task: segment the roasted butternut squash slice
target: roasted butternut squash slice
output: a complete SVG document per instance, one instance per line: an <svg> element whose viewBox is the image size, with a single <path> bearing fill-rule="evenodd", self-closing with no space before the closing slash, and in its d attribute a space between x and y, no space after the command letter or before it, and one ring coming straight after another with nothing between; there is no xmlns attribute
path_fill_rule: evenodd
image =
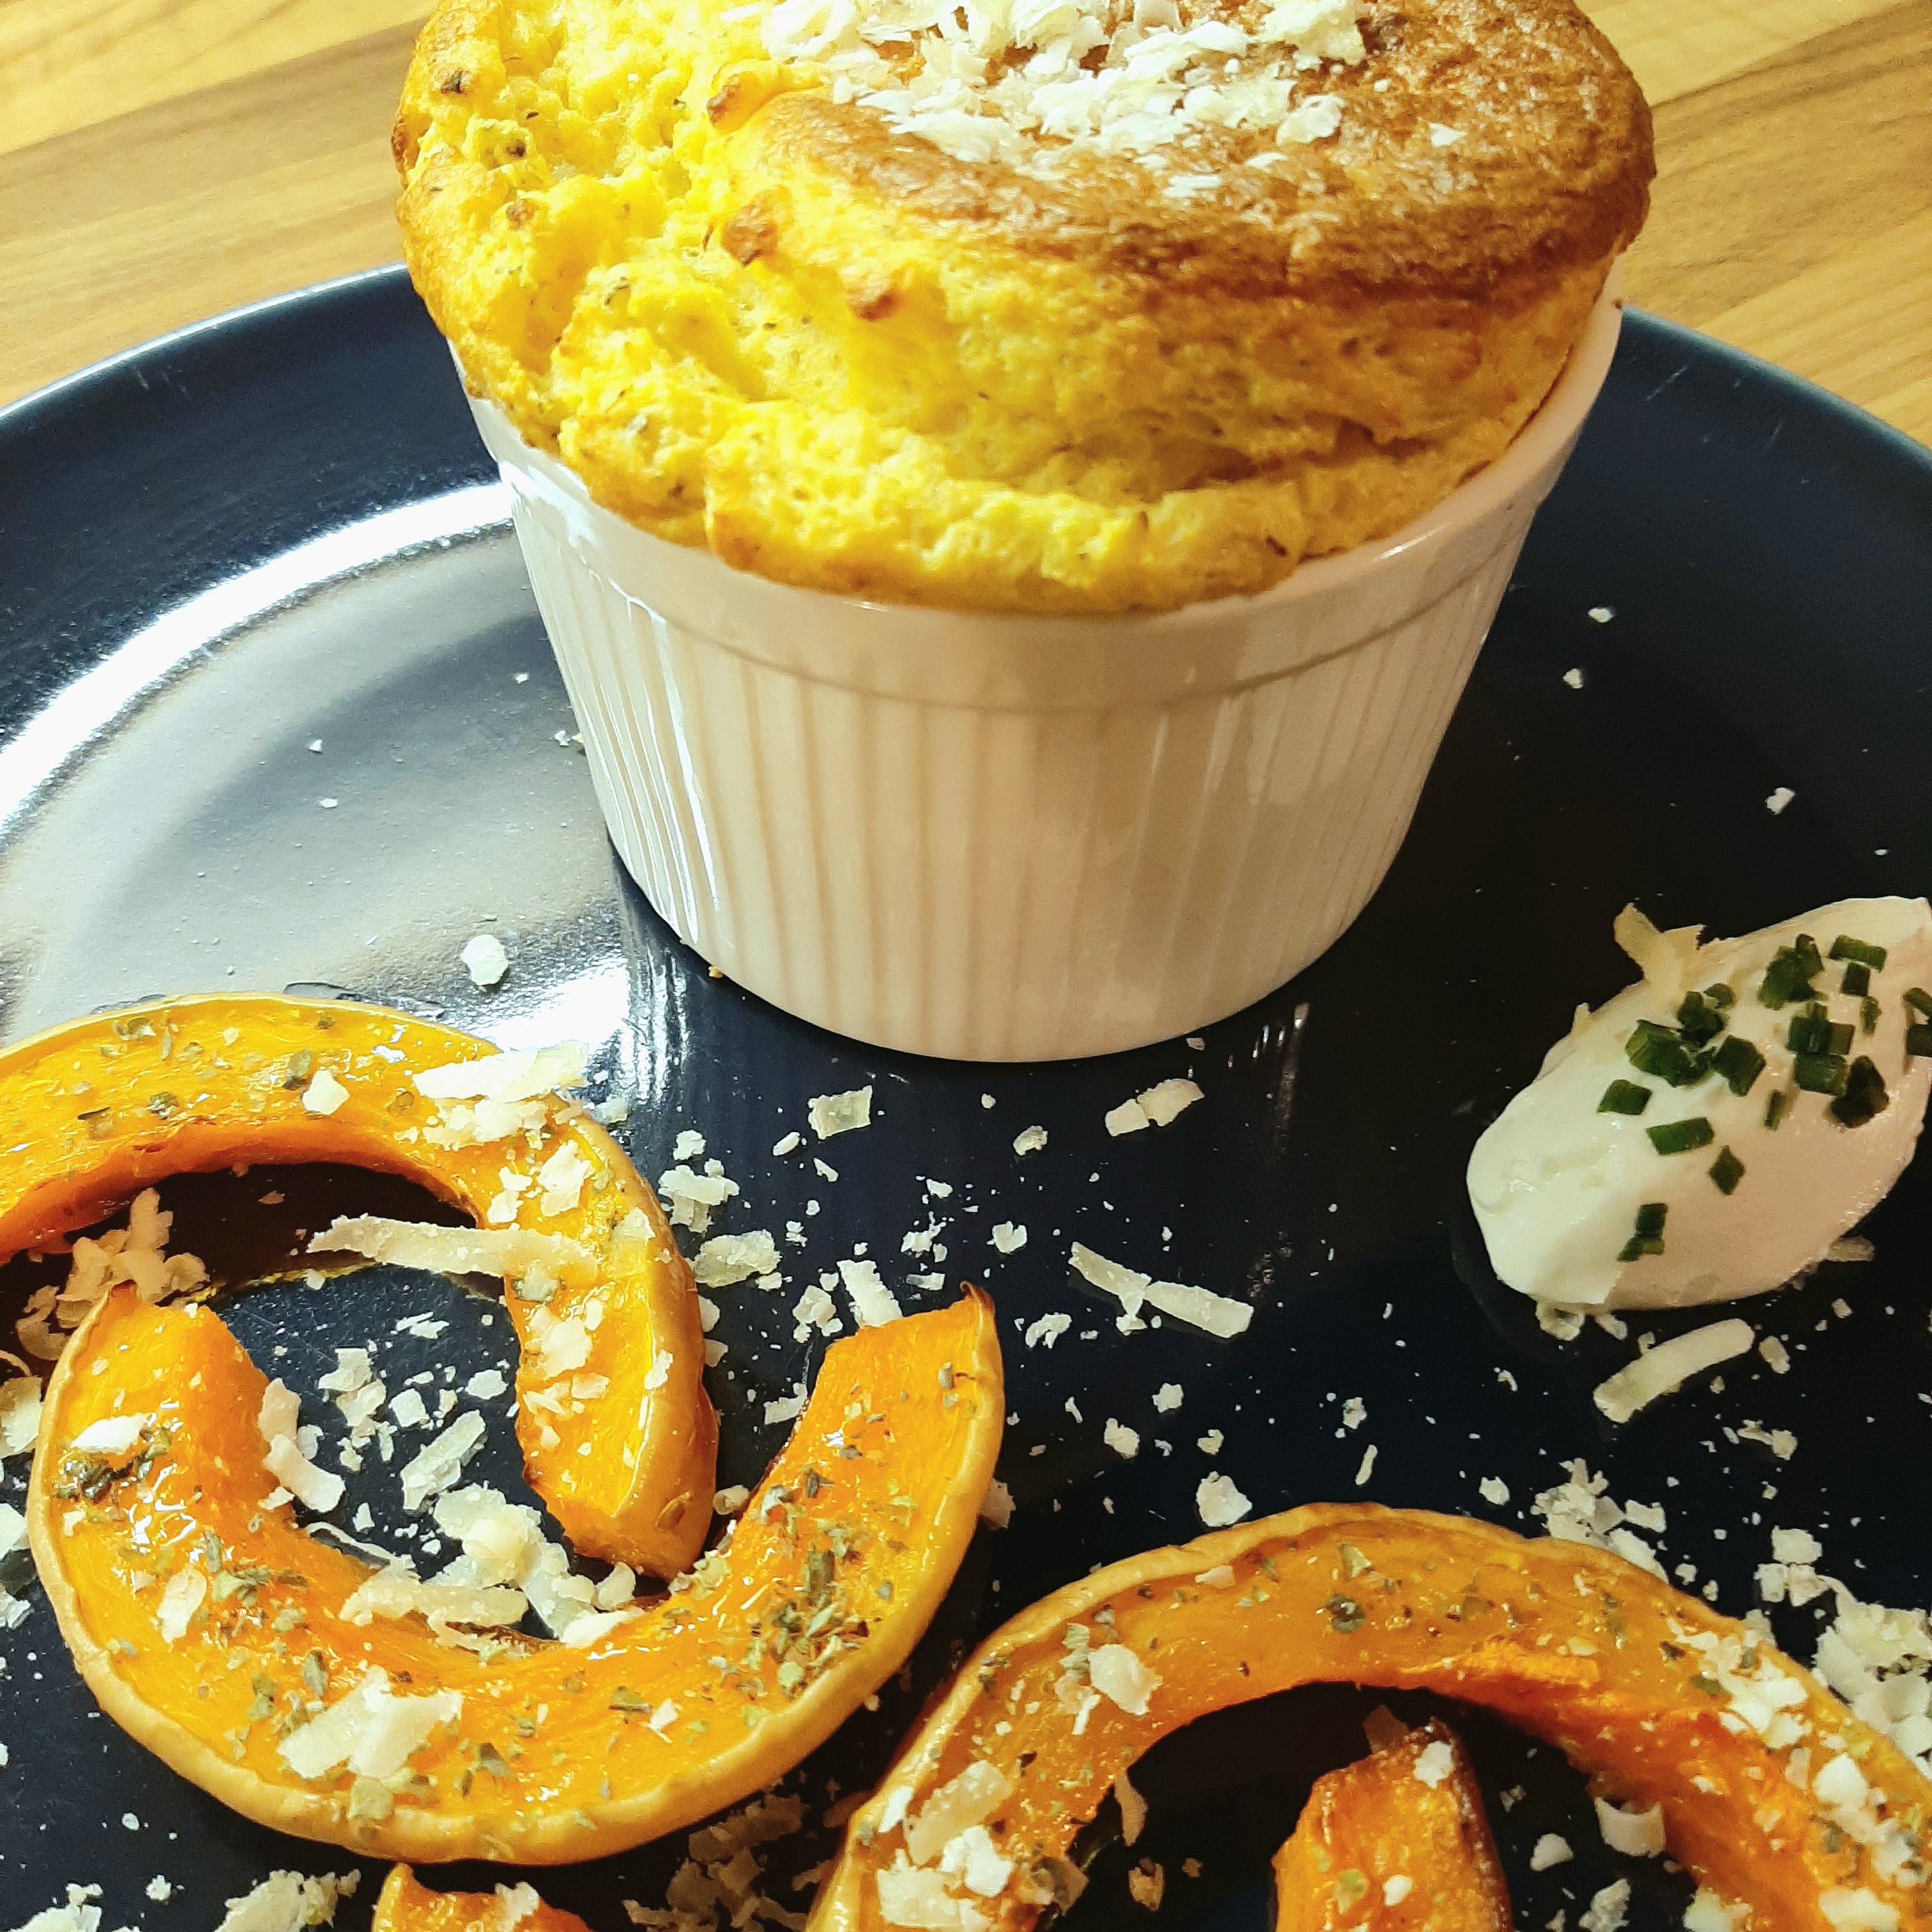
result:
<svg viewBox="0 0 1932 1932"><path fill-rule="evenodd" d="M491 1894L434 1892L418 1884L409 1866L400 1864L392 1868L378 1898L370 1932L591 1932L578 1916L544 1904L528 1886L500 1886Z"/></svg>
<svg viewBox="0 0 1932 1932"><path fill-rule="evenodd" d="M1744 1904L1760 1926L1892 1932L1918 1919L1927 1893L1918 1837L1932 1814L1932 1780L1754 1631L1607 1553L1561 1540L1528 1540L1468 1520L1355 1505L1316 1504L1127 1560L1066 1586L1002 1627L968 1660L869 1802L855 1814L811 1917L814 1932L916 1924L940 1931L1024 1928L1079 1888L1067 1850L1120 1773L1161 1736L1213 1710L1312 1682L1427 1689L1492 1709L1562 1750L1613 1798L1660 1808L1670 1851L1715 1896L1712 1912Z"/></svg>
<svg viewBox="0 0 1932 1932"><path fill-rule="evenodd" d="M27 1510L34 1557L64 1636L103 1709L175 1769L243 1814L272 1827L380 1856L436 1862L470 1857L545 1864L596 1858L662 1835L762 1789L825 1739L910 1654L962 1558L990 1481L1003 1424L1001 1366L991 1303L974 1291L951 1306L862 1330L829 1349L806 1412L730 1535L652 1604L631 1605L558 1642L432 1629L418 1613L351 1622L344 1606L373 1576L368 1565L298 1528L274 1506L257 1418L268 1384L208 1306L150 1306L124 1286L98 1302L60 1360L47 1389ZM515 1524L485 1510L464 1537L488 1551L515 1533Z"/></svg>
<svg viewBox="0 0 1932 1932"><path fill-rule="evenodd" d="M1445 1725L1436 1721L1391 1739L1366 1757L1318 1779L1294 1832L1274 1859L1277 1932L1511 1932L1511 1906L1479 1787L1456 1737Z"/></svg>
<svg viewBox="0 0 1932 1932"><path fill-rule="evenodd" d="M530 1478L578 1549L658 1576L677 1574L704 1546L715 1484L716 1419L703 1387L704 1340L690 1276L652 1192L608 1133L548 1089L581 1070L574 1049L500 1055L488 1042L382 1008L267 997L207 997L164 1002L64 1026L0 1054L0 1144L10 1148L0 1202L0 1259L54 1240L152 1184L180 1173L271 1162L335 1162L404 1174L484 1224L475 1265L488 1269L495 1250L509 1250L506 1301L520 1345L518 1432ZM560 1378L602 1393L590 1402L545 1393ZM432 1247L416 1258L432 1268L448 1264Z"/></svg>

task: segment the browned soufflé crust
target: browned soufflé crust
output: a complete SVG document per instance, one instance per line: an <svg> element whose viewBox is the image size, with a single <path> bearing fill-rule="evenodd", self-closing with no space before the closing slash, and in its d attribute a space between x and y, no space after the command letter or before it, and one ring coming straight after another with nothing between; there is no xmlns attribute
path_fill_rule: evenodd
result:
<svg viewBox="0 0 1932 1932"><path fill-rule="evenodd" d="M412 272L471 383L622 516L770 578L812 587L953 608L1100 612L1156 608L1267 587L1298 562L1396 530L1504 449L1558 375L1612 262L1642 226L1653 168L1648 110L1616 52L1569 0L1430 0L1359 8L1330 0L964 0L941 21L938 0L787 0L761 7L545 0L443 0L418 45L395 133Z"/></svg>

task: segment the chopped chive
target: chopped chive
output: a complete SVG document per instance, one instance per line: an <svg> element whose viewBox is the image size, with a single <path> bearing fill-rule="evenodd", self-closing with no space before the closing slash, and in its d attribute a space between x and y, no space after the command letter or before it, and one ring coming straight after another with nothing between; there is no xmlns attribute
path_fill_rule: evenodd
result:
<svg viewBox="0 0 1932 1932"><path fill-rule="evenodd" d="M1914 1056L1932 1056L1932 1024L1919 1024L1908 1027L1906 1035L1906 1047L1908 1055Z"/></svg>
<svg viewBox="0 0 1932 1932"><path fill-rule="evenodd" d="M1862 1032L1868 1035L1875 1034L1882 1012L1881 1004L1876 997L1868 995L1862 999L1860 1011L1860 1024Z"/></svg>
<svg viewBox="0 0 1932 1932"><path fill-rule="evenodd" d="M1786 1031L1786 1046L1793 1054L1808 1054L1830 1052L1831 1026L1822 1004L1814 1001L1802 1013L1792 1018Z"/></svg>
<svg viewBox="0 0 1932 1932"><path fill-rule="evenodd" d="M1774 1090L1768 1097L1763 1124L1767 1130L1776 1132L1787 1108L1789 1097L1785 1090Z"/></svg>
<svg viewBox="0 0 1932 1932"><path fill-rule="evenodd" d="M1642 1114L1652 1096L1651 1090L1618 1078L1610 1083L1600 1100L1597 1111L1631 1116Z"/></svg>
<svg viewBox="0 0 1932 1932"><path fill-rule="evenodd" d="M1845 965L1840 982L1840 991L1848 996L1864 997L1869 993L1871 968L1865 964L1855 962Z"/></svg>
<svg viewBox="0 0 1932 1932"><path fill-rule="evenodd" d="M1794 1079L1799 1090L1837 1096L1844 1094L1847 1077L1846 1062L1841 1056L1817 1054L1799 1054L1794 1062Z"/></svg>
<svg viewBox="0 0 1932 1932"><path fill-rule="evenodd" d="M1626 1057L1637 1070L1663 1079L1673 1086L1690 1085L1702 1077L1703 1070L1673 1030L1649 1021L1640 1021L1626 1045Z"/></svg>
<svg viewBox="0 0 1932 1932"><path fill-rule="evenodd" d="M1908 990L1904 996L1906 1003L1929 1019L1932 1019L1932 994L1921 988L1915 987Z"/></svg>
<svg viewBox="0 0 1932 1932"><path fill-rule="evenodd" d="M1630 1263L1649 1255L1661 1255L1664 1251L1664 1232L1668 1212L1667 1203L1646 1203L1640 1206L1636 1216L1634 1235L1620 1252L1618 1258L1622 1262Z"/></svg>
<svg viewBox="0 0 1932 1932"><path fill-rule="evenodd" d="M1715 1136L1709 1120L1701 1116L1652 1126L1646 1130L1656 1151L1661 1155L1672 1155L1694 1150L1711 1144Z"/></svg>
<svg viewBox="0 0 1932 1932"><path fill-rule="evenodd" d="M1728 1036L1718 1048L1713 1059L1713 1070L1724 1078L1733 1094L1742 1096L1749 1092L1766 1066L1764 1057L1754 1045L1736 1034Z"/></svg>
<svg viewBox="0 0 1932 1932"><path fill-rule="evenodd" d="M1676 1016L1681 1036L1693 1047L1700 1046L1724 1030L1726 1022L1722 1013L1706 1001L1702 994L1694 991L1685 994Z"/></svg>
<svg viewBox="0 0 1932 1932"><path fill-rule="evenodd" d="M1822 968L1814 944L1800 934L1798 946L1779 948L1767 968L1757 996L1760 1004L1774 1010L1798 1000L1809 1000L1814 996L1810 980ZM1802 949L1809 946L1808 956Z"/></svg>
<svg viewBox="0 0 1932 1932"><path fill-rule="evenodd" d="M1814 939L1807 934L1801 933L1796 936L1792 950L1804 968L1808 976L1814 976L1822 970L1822 961Z"/></svg>
<svg viewBox="0 0 1932 1932"><path fill-rule="evenodd" d="M1889 1098L1882 1077L1870 1058L1861 1055L1850 1064L1842 1095L1833 1101L1829 1109L1834 1117L1849 1128L1866 1124L1889 1106Z"/></svg>
<svg viewBox="0 0 1932 1932"><path fill-rule="evenodd" d="M1829 956L1833 960L1851 961L1875 970L1882 970L1888 957L1888 950L1842 934L1834 940Z"/></svg>
<svg viewBox="0 0 1932 1932"><path fill-rule="evenodd" d="M1724 982L1718 982L1703 989L1703 998L1720 1011L1728 1010L1735 1002L1736 995L1730 986Z"/></svg>
<svg viewBox="0 0 1932 1932"><path fill-rule="evenodd" d="M1720 1192L1727 1196L1733 1193L1746 1170L1727 1144L1723 1148L1709 1169L1710 1178Z"/></svg>
<svg viewBox="0 0 1932 1932"><path fill-rule="evenodd" d="M1829 1028L1829 1037L1825 1051L1835 1055L1842 1056L1849 1054L1855 1035L1855 1028L1851 1022L1833 1023Z"/></svg>

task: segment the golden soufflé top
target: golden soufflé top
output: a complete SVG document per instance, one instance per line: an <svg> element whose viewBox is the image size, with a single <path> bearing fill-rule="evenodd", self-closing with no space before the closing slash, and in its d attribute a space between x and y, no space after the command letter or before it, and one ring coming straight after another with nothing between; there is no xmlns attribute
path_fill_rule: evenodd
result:
<svg viewBox="0 0 1932 1932"><path fill-rule="evenodd" d="M1154 610L1267 588L1300 561L1398 530L1504 450L1558 376L1612 262L1642 225L1652 170L1650 119L1636 82L1570 0L442 0L417 45L394 136L413 279L476 392L635 525L773 580L840 593L970 610L1095 613Z"/></svg>

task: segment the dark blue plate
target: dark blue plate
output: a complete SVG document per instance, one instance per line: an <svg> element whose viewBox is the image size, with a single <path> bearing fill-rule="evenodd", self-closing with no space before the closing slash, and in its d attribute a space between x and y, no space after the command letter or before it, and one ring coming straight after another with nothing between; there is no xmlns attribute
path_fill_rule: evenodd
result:
<svg viewBox="0 0 1932 1932"><path fill-rule="evenodd" d="M788 1020L707 972L646 908L611 858L493 479L442 347L399 271L384 271L268 304L152 344L0 414L0 1036L154 992L317 986L431 1009L508 1044L577 1036L634 1108L622 1136L651 1177L691 1126L745 1189L730 1226L803 1226L784 1298L724 1294L722 1480L752 1480L776 1444L760 1409L814 1365L788 1314L796 1293L862 1241L892 1281L931 1266L991 1286L1010 1346L1011 1528L982 1537L914 1674L802 1774L809 1809L870 1779L958 1646L1088 1567L1196 1531L1195 1485L1215 1467L1264 1510L1357 1495L1538 1526L1529 1506L1576 1456L1669 1519L1658 1550L1742 1614L1774 1524L1816 1532L1829 1569L1888 1604L1927 1602L1932 1178L1914 1171L1868 1225L1877 1256L1741 1310L1793 1356L1781 1378L1753 1356L1612 1430L1588 1392L1662 1318L1559 1347L1489 1275L1462 1202L1468 1148L1570 1016L1628 980L1610 923L1633 897L1660 921L1740 931L1842 895L1922 891L1932 873L1932 456L1819 392L1694 335L1636 314L1576 459L1538 523L1394 872L1352 932L1295 984L1189 1045L1042 1069L946 1066L863 1050ZM272 1868L344 1871L356 1861L250 1826L166 1772L94 1711L33 1585L28 1621L1 1640L0 1922L26 1918L76 1882L100 1884L104 1925L200 1932ZM1162 1924L1262 1924L1265 1866L1316 1772L1358 1754L1364 1697L1329 1690L1224 1715L1167 1742L1136 1774L1156 1809L1141 1844L1169 1874ZM494 1359L488 1300L451 1282L370 1272L327 1289L266 1287L228 1311L255 1354L296 1382L432 1302L454 1324L436 1346L389 1340L389 1376ZM1577 1780L1498 1724L1466 1718L1524 1924L1577 1910L1612 1874ZM1232 1344L1174 1328L1124 1338L1066 1266L1075 1238L1122 1262L1252 1300L1253 1328ZM292 1234L242 1214L249 1192L180 1186L181 1234L240 1281L270 1270ZM538 1876L544 1895L617 1932L626 1897L658 1904L678 1844ZM814 1095L871 1079L879 1125L820 1148L837 1180L770 1150ZM1186 1072L1208 1096L1169 1129L1110 1141L1101 1116L1132 1091ZM1104 1816L1078 1924L1139 1923ZM476 993L455 955L488 920L514 961L501 989ZM1683 1881L1643 1867L1632 1924L1676 1922ZM811 1834L775 1848L768 1891L797 1905L783 1874L826 1855ZM375 1468L349 1495L399 1534L393 1472ZM1575 1862L1532 1877L1527 1846L1552 1828L1577 1847ZM930 1214L944 1221L943 1263L901 1255ZM1735 1433L1747 1420L1796 1433L1789 1462ZM1779 1612L1788 1647L1809 1660L1816 1612ZM1050 1353L1019 1331L1052 1310L1075 1326ZM472 1475L514 1483L506 1427ZM1110 1416L1142 1433L1131 1464L1102 1444ZM1026 1246L998 1256L988 1229L1024 1222ZM1049 1145L1022 1162L1012 1137L1038 1123ZM376 1868L338 1925L364 1924ZM10 1315L32 1270L0 1271Z"/></svg>

